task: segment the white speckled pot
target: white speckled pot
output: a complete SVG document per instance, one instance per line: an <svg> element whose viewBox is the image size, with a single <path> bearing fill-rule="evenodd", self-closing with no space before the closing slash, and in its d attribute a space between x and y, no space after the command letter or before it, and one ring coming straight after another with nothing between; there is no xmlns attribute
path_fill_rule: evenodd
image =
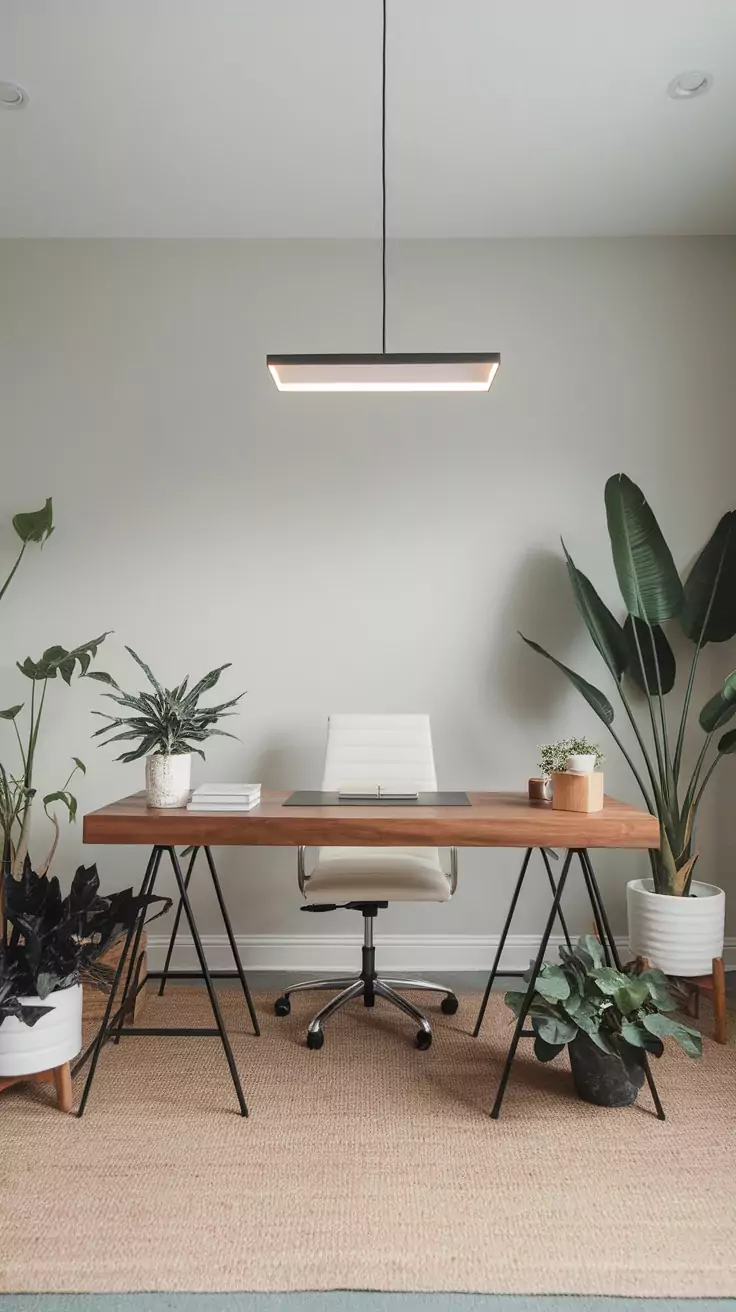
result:
<svg viewBox="0 0 736 1312"><path fill-rule="evenodd" d="M29 1006L52 1007L52 1011L42 1017L31 1027L14 1017L8 1017L0 1023L0 1077L22 1076L52 1069L73 1059L82 1049L82 986L77 984L52 993L45 999L35 996L21 997L21 1002Z"/></svg>
<svg viewBox="0 0 736 1312"><path fill-rule="evenodd" d="M692 882L689 898L654 893L652 880L637 879L627 884L627 903L630 951L633 955L646 957L650 965L672 976L689 977L711 973L713 959L722 956L724 940L725 892L714 885Z"/></svg>
<svg viewBox="0 0 736 1312"><path fill-rule="evenodd" d="M177 808L185 806L191 798L191 754L170 755L155 753L146 757L146 785L147 803L150 807L161 808Z"/></svg>

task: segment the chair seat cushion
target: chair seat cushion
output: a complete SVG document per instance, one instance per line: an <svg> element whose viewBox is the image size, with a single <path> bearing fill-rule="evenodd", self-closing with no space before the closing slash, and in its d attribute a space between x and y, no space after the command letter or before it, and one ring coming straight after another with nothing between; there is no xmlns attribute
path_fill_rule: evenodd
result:
<svg viewBox="0 0 736 1312"><path fill-rule="evenodd" d="M305 895L309 902L344 901L445 901L450 899L450 885L441 865L438 850L433 848L345 847L325 847L320 849L317 862L306 884Z"/></svg>

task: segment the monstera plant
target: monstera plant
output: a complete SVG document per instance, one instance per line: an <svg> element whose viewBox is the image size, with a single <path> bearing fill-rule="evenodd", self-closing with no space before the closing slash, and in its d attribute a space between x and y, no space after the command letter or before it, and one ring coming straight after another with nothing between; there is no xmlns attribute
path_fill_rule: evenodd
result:
<svg viewBox="0 0 736 1312"><path fill-rule="evenodd" d="M608 696L535 642L521 635L532 649L553 663L571 682L608 729L629 764L649 811L659 819L660 848L650 853L654 892L682 896L690 893L697 858L696 819L706 787L723 756L736 752L736 728L717 736L736 711L736 672L700 708L699 723L703 736L692 770L685 772L684 761L687 730L699 657L707 643L722 643L736 635L736 510L723 515L683 582L653 511L640 488L623 473L610 477L605 488L605 505L613 562L627 617L622 624L562 544L574 599L592 641L613 682L614 689L637 744L639 760L635 760L614 728L614 708ZM678 718L668 716L667 700L676 688L676 659L665 626L676 624L693 646Z"/></svg>

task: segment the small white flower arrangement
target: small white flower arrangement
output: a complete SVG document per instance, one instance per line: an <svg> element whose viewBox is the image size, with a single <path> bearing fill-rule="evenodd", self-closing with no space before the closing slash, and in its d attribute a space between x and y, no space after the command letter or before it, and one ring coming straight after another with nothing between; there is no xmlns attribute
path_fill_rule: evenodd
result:
<svg viewBox="0 0 736 1312"><path fill-rule="evenodd" d="M604 759L603 754L598 744L590 743L585 737L564 739L556 742L539 746L539 768L544 779L548 781L554 772L562 772L568 769L568 760L572 757L594 757L593 769L599 769Z"/></svg>

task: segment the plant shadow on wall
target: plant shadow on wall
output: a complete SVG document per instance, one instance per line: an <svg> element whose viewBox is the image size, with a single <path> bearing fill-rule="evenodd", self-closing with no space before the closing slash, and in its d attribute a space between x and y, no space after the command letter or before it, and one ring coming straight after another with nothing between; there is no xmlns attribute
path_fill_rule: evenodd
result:
<svg viewBox="0 0 736 1312"><path fill-rule="evenodd" d="M627 614L622 625L563 546L572 594L594 645L613 682L614 690L638 745L632 756L617 733L614 707L608 696L534 641L521 634L528 646L556 666L570 681L607 728L628 763L649 811L659 819L660 849L650 852L652 879L650 888L629 889L629 920L637 908L649 893L704 900L695 913L720 920L720 955L723 939L723 893L709 885L693 885L693 875L699 853L695 842L698 812L706 787L723 757L736 752L736 730L719 733L736 712L736 671L713 694L698 713L702 739L693 771L685 771L683 757L698 659L708 642L724 642L736 635L736 510L724 514L683 583L653 511L639 487L624 474L615 474L605 485L605 508L614 567ZM678 716L669 717L667 699L676 687L676 660L665 626L676 623L693 648ZM708 889L720 895L717 908L707 908ZM646 943L635 941L631 947L645 955ZM697 974L710 969L712 962L705 959ZM656 962L667 971L669 965L663 959Z"/></svg>

